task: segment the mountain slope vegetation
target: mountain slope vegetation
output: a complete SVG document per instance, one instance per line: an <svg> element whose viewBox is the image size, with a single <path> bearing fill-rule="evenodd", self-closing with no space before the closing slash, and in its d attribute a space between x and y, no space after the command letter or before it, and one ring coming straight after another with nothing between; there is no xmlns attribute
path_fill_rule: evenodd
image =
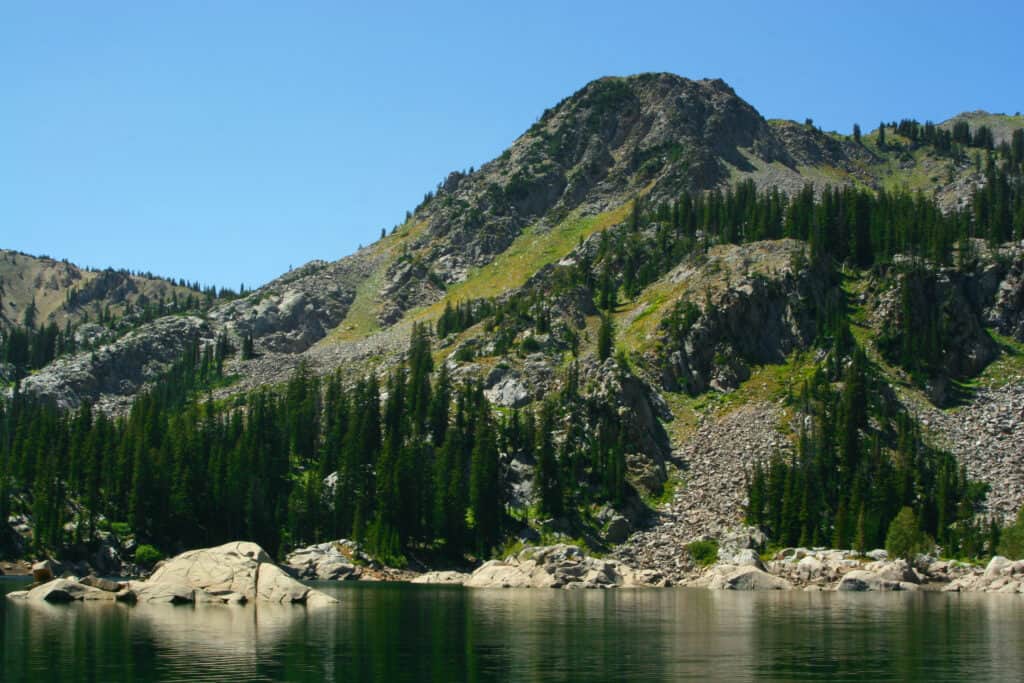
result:
<svg viewBox="0 0 1024 683"><path fill-rule="evenodd" d="M481 168L449 174L392 233L336 263L312 262L258 289L173 308L85 351L5 371L12 384L3 409L3 513L33 522L31 538L8 534L11 548L85 553L112 524L167 550L248 535L275 552L328 538L351 537L393 563L420 557L487 557L515 539L570 537L607 551L633 531L665 519L688 494L690 438L740 407L769 406L788 445L744 470L746 480L711 481L747 503L715 524L756 523L779 543L877 544L901 507L912 507L924 530L953 555L993 552L991 534L1024 499L1024 491L999 486L1008 469L969 469L916 417L922 404L949 411L971 406L974 380L996 363L1010 388L1022 386L1017 344L1024 342L1024 130L1014 117L972 115L938 125L906 119L847 136L818 130L811 122L767 121L722 81L691 81L666 73L596 80L550 109L504 153ZM672 525L679 548L709 528L701 511ZM112 309L130 316L155 297L137 283ZM3 342L40 331L40 321L8 319ZM71 307L48 303L47 319L70 321Z"/></svg>

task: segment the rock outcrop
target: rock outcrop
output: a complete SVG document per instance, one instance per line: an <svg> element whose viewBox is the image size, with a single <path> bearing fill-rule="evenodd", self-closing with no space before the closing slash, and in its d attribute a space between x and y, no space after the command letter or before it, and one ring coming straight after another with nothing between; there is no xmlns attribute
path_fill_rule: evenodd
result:
<svg viewBox="0 0 1024 683"><path fill-rule="evenodd" d="M552 588L575 589L624 588L665 585L663 578L655 572L638 571L614 560L606 560L587 556L576 546L558 544L544 547L530 547L505 560L490 560L482 565L463 581L463 585L474 588ZM450 574L443 575L434 574L431 579L445 579L442 583L453 583L457 577ZM425 577L420 583L428 582Z"/></svg>
<svg viewBox="0 0 1024 683"><path fill-rule="evenodd" d="M188 601L188 594L219 597L225 602L239 601L238 595L246 601L289 603L326 604L335 601L325 594L305 586L284 573L261 547L251 542L234 542L211 548L188 551L161 564L147 581L129 583L127 590L141 601Z"/></svg>
<svg viewBox="0 0 1024 683"><path fill-rule="evenodd" d="M471 574L455 571L445 570L447 571L431 571L420 575L413 579L410 583L418 584L441 585L463 585L471 578Z"/></svg>
<svg viewBox="0 0 1024 683"><path fill-rule="evenodd" d="M704 264L685 262L668 274L667 279L691 292L678 305L671 325L663 321L658 351L646 361L659 375L663 388L696 395L708 390L730 391L749 377L751 364L780 363L793 351L807 348L815 336L818 311L825 310L838 292L828 284L826 274L811 268L794 269L793 263L804 258L805 245L792 239L717 248ZM727 280L719 285L723 272Z"/></svg>
<svg viewBox="0 0 1024 683"><path fill-rule="evenodd" d="M83 400L93 400L101 396L126 399L136 394L146 383L157 380L175 360L180 357L191 340L201 338L212 338L213 330L205 320L197 316L168 316L158 319L92 352L82 353L58 359L39 372L25 378L22 385L23 391L52 401L61 408L76 408Z"/></svg>
<svg viewBox="0 0 1024 683"><path fill-rule="evenodd" d="M976 570L962 572L943 589L952 592L988 592L1024 594L1024 560L1013 561L1001 556L995 556L989 562L982 573Z"/></svg>
<svg viewBox="0 0 1024 683"><path fill-rule="evenodd" d="M259 545L249 542L234 542L215 547L188 551L161 564L147 581L132 581L122 584L89 577L79 580L73 577L49 580L26 591L10 593L7 597L50 602L67 602L89 600L178 604L196 603L243 604L249 602L318 606L336 603L334 598L304 585L289 576L277 566Z"/></svg>
<svg viewBox="0 0 1024 683"><path fill-rule="evenodd" d="M361 553L355 543L342 539L342 540L317 544L294 550L285 558L284 565L298 578L310 580L342 580L352 577L357 571L356 561L368 564L370 559Z"/></svg>

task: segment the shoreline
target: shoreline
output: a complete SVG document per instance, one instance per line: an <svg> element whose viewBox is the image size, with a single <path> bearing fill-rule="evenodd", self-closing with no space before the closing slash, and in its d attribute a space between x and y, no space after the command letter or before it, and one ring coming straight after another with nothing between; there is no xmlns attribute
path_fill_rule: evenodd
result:
<svg viewBox="0 0 1024 683"><path fill-rule="evenodd" d="M861 592L993 592L1024 595L1024 560L1011 560L997 555L982 565L921 555L912 563L902 559L889 560L883 549L862 553L850 550L787 548L764 560L752 547L720 551L718 560L707 566L698 566L682 551L679 565L671 572L633 567L615 559L589 556L578 546L562 544L526 548L504 559L491 559L468 571L445 569L410 570L387 567L356 551L347 542L329 542L294 551L281 563L273 563L292 578L307 582L404 583L422 585L459 585L471 588L539 588L572 589L658 588L679 587L748 591ZM33 567L26 560L0 562L0 579L33 579ZM120 582L139 581L140 574L101 574L82 572L76 576L89 575ZM74 570L54 572L54 576L76 577ZM157 563L151 575L157 574L164 563Z"/></svg>

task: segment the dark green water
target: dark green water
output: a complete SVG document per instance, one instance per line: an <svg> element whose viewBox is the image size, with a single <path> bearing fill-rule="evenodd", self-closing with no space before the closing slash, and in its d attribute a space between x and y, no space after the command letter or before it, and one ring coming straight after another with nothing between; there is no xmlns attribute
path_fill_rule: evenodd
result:
<svg viewBox="0 0 1024 683"><path fill-rule="evenodd" d="M1024 596L1015 595L735 593L680 589L621 591L474 590L399 585L337 584L324 587L342 600L339 607L308 611L301 607L181 607L96 604L61 606L28 604L0 598L0 681L282 680L295 681L516 681L845 680L1020 680L1024 674ZM18 588L19 582L0 580L0 593Z"/></svg>

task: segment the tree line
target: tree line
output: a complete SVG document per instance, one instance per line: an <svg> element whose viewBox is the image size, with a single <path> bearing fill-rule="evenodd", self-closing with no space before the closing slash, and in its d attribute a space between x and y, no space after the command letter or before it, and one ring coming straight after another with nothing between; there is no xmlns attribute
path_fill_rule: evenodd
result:
<svg viewBox="0 0 1024 683"><path fill-rule="evenodd" d="M339 373L322 379L301 365L284 387L259 389L223 402L202 395L223 379L223 359L233 351L223 338L212 345L195 342L160 382L136 400L127 415L113 419L86 404L68 413L18 392L0 407L0 513L29 501L38 552L90 543L99 529L115 523L127 526L139 540L169 551L251 537L275 555L297 545L343 537L355 539L379 557L399 564L410 550L486 556L528 518L543 519L575 514L595 502L622 503L632 494L625 478L625 451L632 444L614 408L580 395L576 366L569 368L564 390L531 411L495 412L478 383L453 384L444 364L435 370L428 329L417 325L404 361L382 380L372 373L348 387ZM510 491L509 461L513 457L533 465L533 499L515 500Z"/></svg>

